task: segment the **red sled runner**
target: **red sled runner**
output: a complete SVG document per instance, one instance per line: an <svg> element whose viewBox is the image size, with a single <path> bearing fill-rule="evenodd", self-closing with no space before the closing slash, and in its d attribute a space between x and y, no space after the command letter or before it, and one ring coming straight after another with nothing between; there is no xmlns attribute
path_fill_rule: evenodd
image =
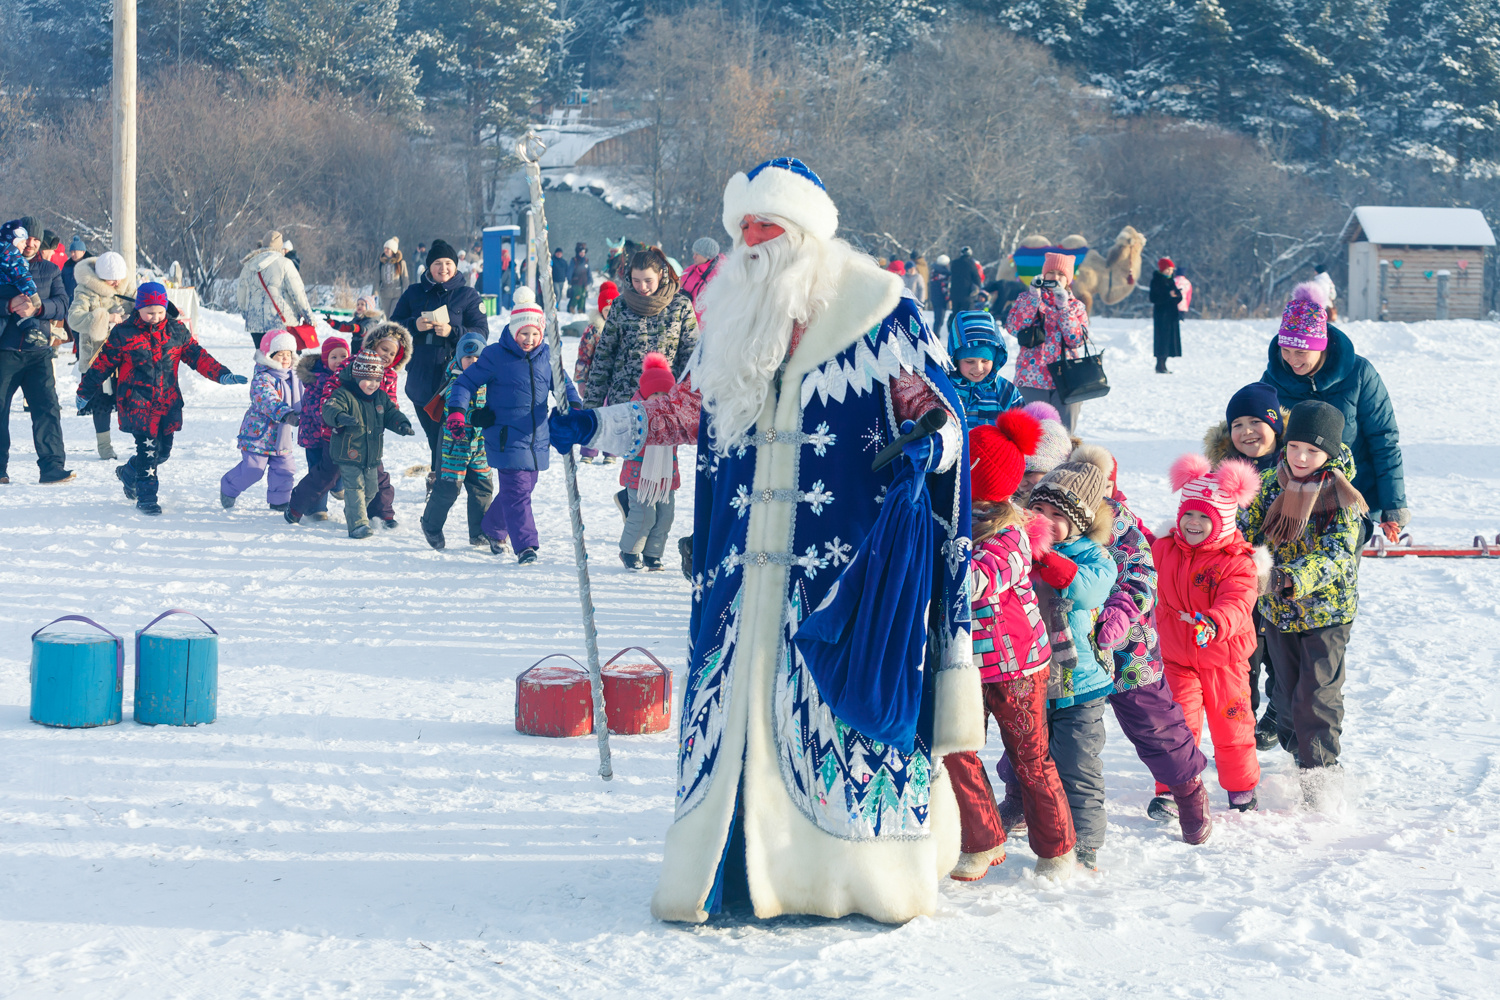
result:
<svg viewBox="0 0 1500 1000"><path fill-rule="evenodd" d="M1482 536L1475 535L1471 547L1451 547L1415 544L1409 534L1403 533L1396 544L1390 545L1378 530L1373 537L1369 546L1362 550L1362 556L1370 558L1384 558L1409 556L1446 558L1469 557L1500 557L1500 534L1491 542Z"/></svg>

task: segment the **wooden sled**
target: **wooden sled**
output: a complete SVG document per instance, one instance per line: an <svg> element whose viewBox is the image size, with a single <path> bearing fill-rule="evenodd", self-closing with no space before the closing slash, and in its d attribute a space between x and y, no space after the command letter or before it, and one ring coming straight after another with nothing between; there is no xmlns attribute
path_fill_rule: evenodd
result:
<svg viewBox="0 0 1500 1000"><path fill-rule="evenodd" d="M1491 542L1483 536L1475 535L1471 547L1456 547L1415 544L1409 533L1402 533L1395 545L1388 543L1384 535L1377 530L1370 543L1361 553L1366 558L1386 558L1407 556L1441 558L1478 557L1500 557L1500 534Z"/></svg>

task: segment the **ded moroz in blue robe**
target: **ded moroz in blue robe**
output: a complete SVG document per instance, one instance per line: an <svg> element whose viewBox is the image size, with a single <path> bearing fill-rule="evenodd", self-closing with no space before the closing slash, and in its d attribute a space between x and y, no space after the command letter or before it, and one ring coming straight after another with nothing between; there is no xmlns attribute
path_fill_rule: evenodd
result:
<svg viewBox="0 0 1500 1000"><path fill-rule="evenodd" d="M801 623L820 603L873 526L901 461L872 473L872 458L900 432L889 386L902 372L915 372L955 415L962 412L943 369L948 358L895 277L862 256L848 258L834 301L810 322L746 444L720 457L709 447L708 420L699 420L690 657L683 684L676 808L652 910L660 920L703 921L717 901L723 865L743 864L756 917L861 913L888 923L935 911L938 883L958 860L959 828L956 804L940 759L946 753L983 746L984 727L978 674L971 662L967 576L970 544L966 441L958 434L948 439L961 450L927 478L932 510L930 627L916 740L910 755L865 736L837 718L822 698L792 638ZM588 445L624 454L644 443L648 417L640 403L600 409L600 432ZM745 840L742 858L727 849L738 805Z"/></svg>

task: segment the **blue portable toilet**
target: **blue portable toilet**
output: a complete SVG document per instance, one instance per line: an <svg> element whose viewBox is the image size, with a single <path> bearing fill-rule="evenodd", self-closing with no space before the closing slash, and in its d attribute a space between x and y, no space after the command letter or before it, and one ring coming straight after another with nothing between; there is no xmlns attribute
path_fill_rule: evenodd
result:
<svg viewBox="0 0 1500 1000"><path fill-rule="evenodd" d="M141 724L191 726L215 722L216 716L218 666L218 632L192 612L174 609L162 613L137 632L135 642L136 661L134 715L135 721ZM190 627L165 627L153 632L149 631L158 623L173 614L185 614L197 619L208 631Z"/></svg>
<svg viewBox="0 0 1500 1000"><path fill-rule="evenodd" d="M513 306L513 294L519 282L517 251L521 229L518 225L486 227L482 232L482 242L484 265L481 277L481 294L497 296L500 305L507 310Z"/></svg>
<svg viewBox="0 0 1500 1000"><path fill-rule="evenodd" d="M91 619L77 615L64 615L34 632L30 676L31 694L30 719L40 724L62 728L85 728L118 724L122 717L124 651L122 638ZM52 625L65 621L78 621L92 626L105 634L66 632L43 633Z"/></svg>

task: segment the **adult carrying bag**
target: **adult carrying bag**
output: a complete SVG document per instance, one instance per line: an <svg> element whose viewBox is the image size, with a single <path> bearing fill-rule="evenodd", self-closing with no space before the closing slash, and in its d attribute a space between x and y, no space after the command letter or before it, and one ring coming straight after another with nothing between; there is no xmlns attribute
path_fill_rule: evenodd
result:
<svg viewBox="0 0 1500 1000"><path fill-rule="evenodd" d="M271 293L261 271L256 271L257 276L269 300L287 332L292 335L296 343L298 352L305 350L319 347L319 338L314 326L310 324L288 325L285 317L275 299Z"/></svg>
<svg viewBox="0 0 1500 1000"><path fill-rule="evenodd" d="M1039 308L1033 319L1029 324L1018 331L1016 335L1019 346L1023 348L1033 349L1042 346L1046 339L1046 334L1042 311Z"/></svg>
<svg viewBox="0 0 1500 1000"><path fill-rule="evenodd" d="M1091 343L1085 335L1084 356L1077 358L1063 357L1047 366L1062 404L1066 405L1102 397L1111 391L1103 366L1102 358L1103 352L1087 353Z"/></svg>

